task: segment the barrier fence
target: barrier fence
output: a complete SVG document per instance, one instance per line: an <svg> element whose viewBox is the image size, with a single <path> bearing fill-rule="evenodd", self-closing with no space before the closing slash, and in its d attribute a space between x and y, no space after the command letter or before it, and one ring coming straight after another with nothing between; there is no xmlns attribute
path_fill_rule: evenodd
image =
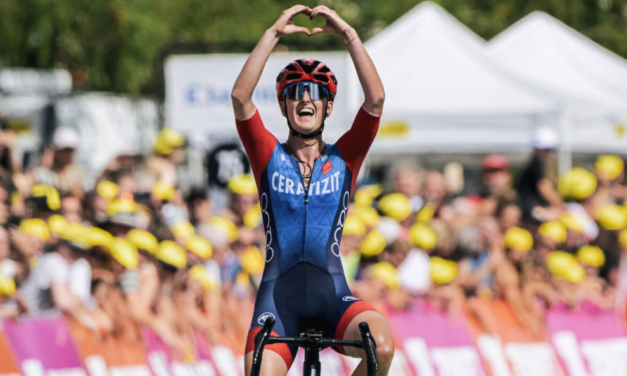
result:
<svg viewBox="0 0 627 376"><path fill-rule="evenodd" d="M480 301L478 307L484 316L481 322L468 310L458 315L448 315L430 308L425 302L419 301L406 311L384 311L394 332L397 348L390 375L441 376L537 376L547 375L568 376L606 376L627 375L627 332L623 323L613 311L601 311L584 306L579 310L555 309L547 312L544 332L532 332L523 327L510 307L502 301ZM243 376L243 356L240 351L218 344L211 344L200 334L195 334L193 346L183 352L171 350L152 330L131 325L116 335L101 335L59 316L43 318L25 318L17 320L4 320L0 332L0 376L131 376ZM322 371L325 376L347 376L357 366L357 360L341 356L329 349L321 353ZM302 354L300 351L288 376L302 375Z"/></svg>

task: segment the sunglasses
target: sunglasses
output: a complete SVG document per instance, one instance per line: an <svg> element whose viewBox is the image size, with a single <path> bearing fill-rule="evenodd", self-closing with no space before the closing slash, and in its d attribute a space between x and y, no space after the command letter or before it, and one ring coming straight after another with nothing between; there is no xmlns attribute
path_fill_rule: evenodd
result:
<svg viewBox="0 0 627 376"><path fill-rule="evenodd" d="M327 88L319 84L312 82L299 82L290 85L284 89L283 96L284 99L299 100L303 98L305 91L311 100L320 100L324 98L329 99L329 94Z"/></svg>

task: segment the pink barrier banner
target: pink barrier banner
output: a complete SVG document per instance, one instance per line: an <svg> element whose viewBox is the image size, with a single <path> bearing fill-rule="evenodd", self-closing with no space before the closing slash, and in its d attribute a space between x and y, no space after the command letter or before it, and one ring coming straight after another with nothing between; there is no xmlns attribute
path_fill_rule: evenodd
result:
<svg viewBox="0 0 627 376"><path fill-rule="evenodd" d="M584 309L574 312L567 310L554 310L547 314L547 324L551 334L551 341L566 373L571 376L596 376L627 375L627 333L616 312Z"/></svg>
<svg viewBox="0 0 627 376"><path fill-rule="evenodd" d="M24 375L29 376L43 376L54 375L75 376L87 376L73 342L67 322L61 316L51 318L40 318L36 319L26 318L15 321L4 320L3 323L6 336Z"/></svg>
<svg viewBox="0 0 627 376"><path fill-rule="evenodd" d="M200 335L196 334L194 339L195 341L188 354L175 354L160 337L148 328L143 328L142 333L147 354L148 363L152 371L155 376L243 376L243 359L237 359L233 354L231 350L223 346L210 346L204 338ZM217 363L212 359L219 359Z"/></svg>
<svg viewBox="0 0 627 376"><path fill-rule="evenodd" d="M485 376L485 372L469 331L464 316L460 314L454 317L450 317L443 313L431 309L425 304L418 302L411 310L399 312L389 312L390 323L395 330L397 340L401 345L414 376Z"/></svg>

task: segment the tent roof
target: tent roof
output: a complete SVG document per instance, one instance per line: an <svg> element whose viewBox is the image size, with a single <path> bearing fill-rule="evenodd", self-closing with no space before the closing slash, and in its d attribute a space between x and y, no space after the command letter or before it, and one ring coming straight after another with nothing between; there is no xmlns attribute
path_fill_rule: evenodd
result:
<svg viewBox="0 0 627 376"><path fill-rule="evenodd" d="M625 111L627 98L627 61L598 45L554 18L542 12L533 12L494 38L488 45L488 54L513 73L535 85L543 89L561 96Z"/></svg>
<svg viewBox="0 0 627 376"><path fill-rule="evenodd" d="M556 104L547 97L532 89L497 67L484 53L484 41L436 4L424 1L366 43L366 48L370 53L386 89L386 112L431 116L505 115L509 114L524 115L551 112Z"/></svg>

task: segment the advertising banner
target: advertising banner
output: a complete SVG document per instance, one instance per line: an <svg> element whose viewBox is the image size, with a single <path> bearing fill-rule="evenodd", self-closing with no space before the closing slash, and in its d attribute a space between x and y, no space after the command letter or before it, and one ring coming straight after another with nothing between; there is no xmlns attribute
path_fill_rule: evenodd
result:
<svg viewBox="0 0 627 376"><path fill-rule="evenodd" d="M548 312L546 319L548 327L551 333L551 340L564 369L569 376L596 376L627 375L627 332L614 311L601 311L593 309L588 309L584 306L576 312L564 309L558 309Z"/></svg>
<svg viewBox="0 0 627 376"><path fill-rule="evenodd" d="M8 320L3 321L5 331L14 355L19 363L24 376L51 376L63 374L65 376L87 376L77 352L66 320L60 316L51 318L40 318L36 319L28 318L20 319L16 321Z"/></svg>

